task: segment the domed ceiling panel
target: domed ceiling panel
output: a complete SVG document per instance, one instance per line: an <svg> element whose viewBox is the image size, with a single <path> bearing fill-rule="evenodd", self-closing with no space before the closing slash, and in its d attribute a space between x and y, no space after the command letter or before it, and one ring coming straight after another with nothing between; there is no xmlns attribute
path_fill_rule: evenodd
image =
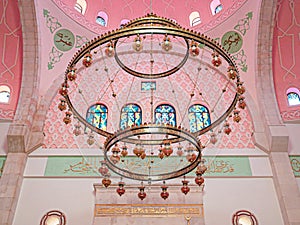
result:
<svg viewBox="0 0 300 225"><path fill-rule="evenodd" d="M300 44L299 46L300 35L299 16L300 2L292 0L293 1L280 1L278 4L275 19L273 46L273 69L275 90L280 112L284 121L294 121L300 119L300 102L299 98L300 94L300 67L298 66L300 63ZM288 93L292 93L289 100L288 97ZM298 100L296 99L298 94Z"/></svg>
<svg viewBox="0 0 300 225"><path fill-rule="evenodd" d="M120 26L122 20L129 20L146 15L147 13L154 12L159 15L163 15L176 21L184 27L190 27L193 23L193 29L203 32L207 32L223 22L236 12L247 0L188 0L184 1L180 0L166 1L157 1L153 2L149 0L140 1L142 0L114 0L110 1L84 0L53 0L54 3L70 17L75 21L84 27L98 34L102 33L104 31L110 30ZM99 25L96 21L97 16L100 12L104 12L106 14L104 19L107 20L104 26ZM194 24L191 20L192 14L200 16L198 18L194 18Z"/></svg>
<svg viewBox="0 0 300 225"><path fill-rule="evenodd" d="M255 28L257 23L259 6L258 2L238 1L232 1L232 8L236 10L225 18L221 16L221 12L225 13L226 7L215 17L217 21L213 27L208 33L217 41L222 44L224 48L228 50L238 65L241 75L245 81L247 90L255 101L255 90L251 88L255 86L255 79L253 75L255 70L253 59L255 54L253 46L248 45L247 43L255 43ZM54 63L54 67L47 70L46 60L50 61L47 55L52 56L55 52L49 54L49 45L42 48L48 48L43 64L44 71L42 79L49 87L49 78L45 77L46 74L52 75L52 79L65 71L68 61L77 47L78 35L90 37L96 36L84 28L89 28L88 26L82 27L80 18L86 18L74 9L75 1L54 1L46 3L38 3L38 13L42 15L44 9L44 16L39 18L43 33L48 35L52 44L51 48L56 51L60 60ZM46 136L44 144L44 148L87 148L94 147L87 144L88 135L82 136L74 136L74 126L70 125L66 126L62 120L65 115L58 110L57 106L60 101L60 96L58 93L54 98L49 109L45 123L44 131ZM248 110L242 112L243 119L238 125L234 125L233 131L230 136L224 136L218 147L231 149L236 148L254 148L254 144L252 138L253 128L252 119ZM110 15L107 9L108 19L108 26L106 27L93 23L100 29L99 33L104 33L109 30L118 28L122 19L127 17L126 13L121 13ZM190 84L186 80L179 77L177 81L178 83L178 97L182 102L190 95L189 91ZM70 32L75 36L71 50L66 49L68 41L60 38L64 32ZM174 17L176 21L184 27L190 27L189 20L189 12L184 16L179 16L179 21ZM189 29L198 30L205 29L213 23L212 21L203 22ZM161 9L169 7L165 6L156 9L157 5L153 5L153 11L159 15L157 11L161 12L163 16L169 17L167 9ZM142 11L132 12L132 18L145 15L148 9L145 3ZM123 83L132 81L126 78L117 85L117 78L114 82L121 92L125 88ZM161 84L156 84L160 102L165 102L164 97L166 93L158 89ZM113 127L118 127L119 113L113 121L111 117L108 126ZM92 94L98 87L97 82L90 80L91 88L87 93ZM111 113L111 95L106 97L106 103ZM78 21L74 21L69 15L75 13L78 17ZM143 99L137 96L133 101L143 103ZM51 85L55 89L60 87L61 81L55 86ZM66 12L64 6L71 10L65 17ZM103 1L102 3L111 5L115 3ZM139 90L141 85L139 83L135 88ZM93 77L95 70L89 74ZM187 11L190 12L190 8L186 6ZM55 93L49 89L48 93ZM212 1L207 1L209 11L209 3ZM193 4L197 1L189 1ZM216 26L222 22L222 26ZM105 140L97 140L101 143ZM146 117L152 116L147 113ZM55 28L55 30L50 31L51 28ZM69 38L73 35L67 34ZM165 0L164 2L159 4L166 4ZM226 1L221 1L223 5ZM140 0L138 4L142 4ZM64 11L59 10L58 7Z"/></svg>
<svg viewBox="0 0 300 225"><path fill-rule="evenodd" d="M22 48L22 30L19 11L18 6L18 0L12 1L1 1L0 6L0 54L1 61L0 66L0 110L0 119L13 119L17 105L20 90L22 75L22 57L23 53Z"/></svg>

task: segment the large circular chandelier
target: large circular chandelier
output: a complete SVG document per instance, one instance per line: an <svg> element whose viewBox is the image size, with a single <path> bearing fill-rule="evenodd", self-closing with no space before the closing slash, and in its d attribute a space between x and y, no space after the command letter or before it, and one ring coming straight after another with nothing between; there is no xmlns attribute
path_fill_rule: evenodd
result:
<svg viewBox="0 0 300 225"><path fill-rule="evenodd" d="M203 184L204 180L202 176L206 169L202 156L202 149L211 144L215 144L219 135L229 135L231 131L230 124L241 120L238 108L244 109L246 105L243 96L245 89L239 75L238 69L234 61L224 48L214 40L202 34L183 28L175 22L169 19L160 17L152 13L145 16L131 21L120 28L106 33L92 40L77 52L69 63L66 70L64 80L59 90L62 97L58 107L65 112L64 122L69 125L74 117L74 135L87 134L87 142L91 145L98 141L103 141L104 157L99 171L103 177L102 183L107 188L111 183L109 169L122 177L148 182L161 181L189 175L195 171L196 176L195 181L199 186ZM124 182L120 181L117 191L121 196L125 191ZM185 195L189 190L188 181L184 178L182 191ZM167 198L167 187L164 182L161 197ZM143 184L140 188L139 198L145 198ZM173 109L168 103L177 104ZM136 105L142 105L140 109L135 110ZM110 126L106 123L111 118Z"/></svg>

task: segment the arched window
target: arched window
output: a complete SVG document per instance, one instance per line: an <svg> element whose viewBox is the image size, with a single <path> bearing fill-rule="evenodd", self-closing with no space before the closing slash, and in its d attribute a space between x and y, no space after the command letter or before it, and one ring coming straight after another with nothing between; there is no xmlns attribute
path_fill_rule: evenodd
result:
<svg viewBox="0 0 300 225"><path fill-rule="evenodd" d="M1 85L0 88L0 103L8 103L10 99L10 89L9 87L5 85Z"/></svg>
<svg viewBox="0 0 300 225"><path fill-rule="evenodd" d="M120 26L121 28L131 20L126 19L122 19L120 23Z"/></svg>
<svg viewBox="0 0 300 225"><path fill-rule="evenodd" d="M189 17L190 22L190 26L192 27L197 25L201 23L201 20L199 12L195 11L191 13Z"/></svg>
<svg viewBox="0 0 300 225"><path fill-rule="evenodd" d="M289 106L291 106L300 105L300 91L296 88L289 88L287 91L287 98Z"/></svg>
<svg viewBox="0 0 300 225"><path fill-rule="evenodd" d="M140 107L136 104L126 104L126 105L122 107L121 113L120 124L120 128L123 129L124 129L131 126L136 125L138 126L142 124L142 111Z"/></svg>
<svg viewBox="0 0 300 225"><path fill-rule="evenodd" d="M84 15L87 7L87 4L85 0L77 0L77 1L74 7L77 11L83 15Z"/></svg>
<svg viewBox="0 0 300 225"><path fill-rule="evenodd" d="M195 104L191 106L190 106L188 111L188 115L190 127L190 131L192 132L196 132L210 125L211 123L210 115L208 110L207 107L204 106L200 104Z"/></svg>
<svg viewBox="0 0 300 225"><path fill-rule="evenodd" d="M223 8L223 6L221 4L219 5L215 8L214 13L215 14L219 13Z"/></svg>
<svg viewBox="0 0 300 225"><path fill-rule="evenodd" d="M107 107L103 104L101 104L97 103L89 107L86 117L87 122L88 122L94 126L105 131L107 130L107 123L108 111Z"/></svg>
<svg viewBox="0 0 300 225"><path fill-rule="evenodd" d="M108 16L105 12L101 11L100 11L97 16L96 20L96 24L97 23L102 26L105 26L106 28L108 21Z"/></svg>
<svg viewBox="0 0 300 225"><path fill-rule="evenodd" d="M290 106L292 106L299 105L300 103L300 99L299 94L298 94L294 92L291 92L287 94L288 102Z"/></svg>
<svg viewBox="0 0 300 225"><path fill-rule="evenodd" d="M176 112L173 106L172 106L168 104L162 104L158 106L157 106L155 110L155 123L158 124L169 124L173 126L176 126Z"/></svg>
<svg viewBox="0 0 300 225"><path fill-rule="evenodd" d="M220 12L223 8L222 4L221 4L220 0L213 0L210 5L210 7L212 15L214 15Z"/></svg>

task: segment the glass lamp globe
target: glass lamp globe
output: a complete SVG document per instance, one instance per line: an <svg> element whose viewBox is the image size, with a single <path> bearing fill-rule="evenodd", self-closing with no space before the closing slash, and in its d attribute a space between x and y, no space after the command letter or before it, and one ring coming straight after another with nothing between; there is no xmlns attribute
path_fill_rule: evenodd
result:
<svg viewBox="0 0 300 225"><path fill-rule="evenodd" d="M253 225L252 221L250 217L246 215L241 215L240 217L239 215L238 224L241 225Z"/></svg>

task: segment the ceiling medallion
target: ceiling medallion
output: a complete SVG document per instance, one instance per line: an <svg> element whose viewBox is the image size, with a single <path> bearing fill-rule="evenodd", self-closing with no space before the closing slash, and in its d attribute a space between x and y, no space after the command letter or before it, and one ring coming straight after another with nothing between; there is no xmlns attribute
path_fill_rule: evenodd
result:
<svg viewBox="0 0 300 225"><path fill-rule="evenodd" d="M160 17L154 14L149 14L143 17L132 20L119 29L108 32L92 40L77 52L69 63L59 92L62 96L58 108L66 113L63 121L67 124L72 124L72 117L77 121L74 125L74 135L86 134L88 144L93 145L101 139L95 139L95 134L106 139L103 144L104 148L104 160L99 170L103 178L102 182L105 187L109 187L111 183L109 169L122 177L140 181L146 181L150 184L155 181L163 181L161 197L165 199L169 196L167 189L166 180L184 176L182 191L185 195L190 191L187 178L192 174L196 174L195 183L201 186L204 181L203 175L206 169L202 155L202 149L208 145L216 144L221 134L229 135L232 131L230 124L241 120L240 112L237 108L244 109L246 105L243 94L245 89L239 75L238 69L234 61L222 46L213 39L194 31L183 28L172 20ZM89 112L90 106L104 103L109 106L104 115L110 120L111 126L100 124L103 120L102 116L97 117L98 123L92 113L105 112L101 110ZM177 104L176 109L168 113L162 112L157 114L156 107L162 102ZM127 115L123 107L129 104L132 108L136 101L142 106L143 114L136 111ZM120 181L117 191L120 196L125 193L125 183ZM141 200L147 197L143 185L139 187L139 196ZM140 88L141 83L148 84L150 88ZM86 118L89 113L93 116L92 122ZM204 114L199 114L200 107ZM170 105L163 105L164 109Z"/></svg>

